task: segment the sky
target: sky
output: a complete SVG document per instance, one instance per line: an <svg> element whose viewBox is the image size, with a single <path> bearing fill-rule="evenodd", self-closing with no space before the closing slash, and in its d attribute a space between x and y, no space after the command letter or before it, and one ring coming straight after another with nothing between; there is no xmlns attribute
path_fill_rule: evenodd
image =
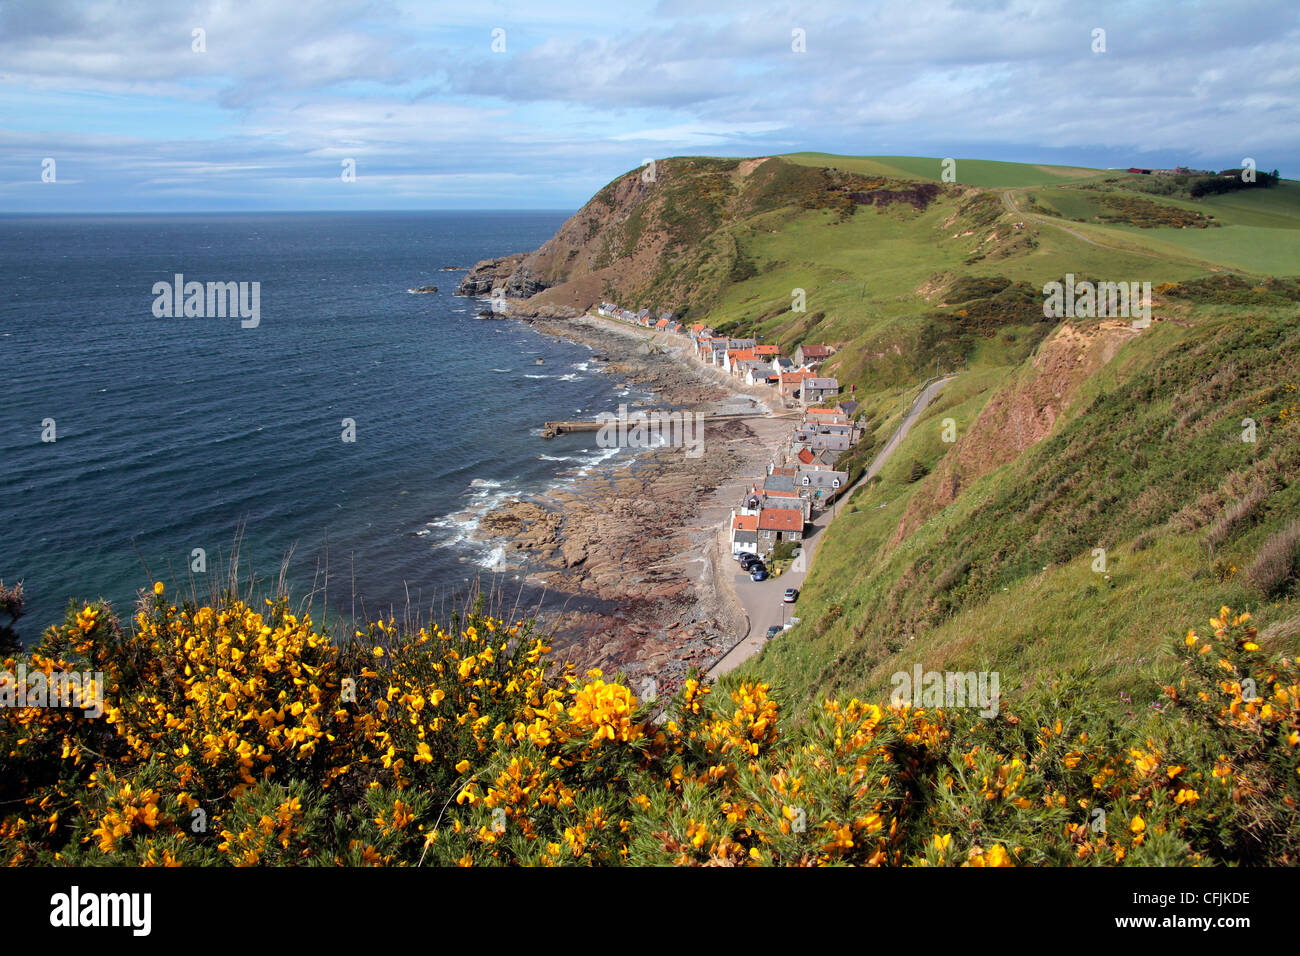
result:
<svg viewBox="0 0 1300 956"><path fill-rule="evenodd" d="M1300 174L1300 5L1294 0L1079 2L1075 0L982 0L768 3L763 0L603 0L599 2L211 0L0 0L0 213L63 212L445 209L576 209L605 183L650 159L681 155L758 156L808 150L854 155L921 155L1105 167L1149 166L1236 167L1247 157L1292 179Z"/></svg>

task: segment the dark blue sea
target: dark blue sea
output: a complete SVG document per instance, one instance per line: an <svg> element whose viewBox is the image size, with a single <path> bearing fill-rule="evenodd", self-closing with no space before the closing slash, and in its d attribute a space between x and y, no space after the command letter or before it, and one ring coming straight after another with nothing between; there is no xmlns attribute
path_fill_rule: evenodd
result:
<svg viewBox="0 0 1300 956"><path fill-rule="evenodd" d="M315 588L318 619L328 565L328 603L336 614L366 617L445 600L480 579L519 580L514 572L499 572L503 552L470 537L479 515L506 496L539 491L602 458L589 433L546 441L537 434L542 421L615 409L630 393L600 371L587 348L542 335L521 322L477 318L485 303L451 295L463 274L440 269L539 246L564 221L565 213L406 213L0 218L0 580L24 580L28 611L16 629L27 642L60 618L69 600L104 598L128 615L138 592L156 578L188 594L193 549L202 548L212 575L242 529L240 570L271 584L287 554L290 592L301 599ZM155 318L153 286L178 274L198 282L260 282L260 325L245 329L237 317ZM344 418L355 420L355 442L343 442ZM407 292L426 283L439 286L434 295ZM204 575L195 575L200 596L208 594Z"/></svg>

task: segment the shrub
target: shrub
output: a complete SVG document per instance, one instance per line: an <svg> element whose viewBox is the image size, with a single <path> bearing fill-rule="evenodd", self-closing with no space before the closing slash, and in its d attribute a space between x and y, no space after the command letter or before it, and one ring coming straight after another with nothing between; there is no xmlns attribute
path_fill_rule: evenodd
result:
<svg viewBox="0 0 1300 956"><path fill-rule="evenodd" d="M48 676L82 666L102 670L105 711L99 719L70 708L0 707L0 857L11 865L826 865L962 866L1240 863L1289 866L1299 862L1300 666L1262 658L1250 616L1221 609L1207 637L1190 630L1179 644L1180 670L1143 726L1118 726L1090 711L1078 686L1058 684L1015 714L997 705L990 715L926 699L887 704L831 699L801 719L790 718L766 683L743 681L724 696L693 675L667 705L662 722L620 682L546 665L547 646L527 629L484 616L480 606L453 627L404 635L380 621L342 647L331 643L281 601L258 613L234 598L216 607L178 608L164 601L161 584L128 633L98 604L70 613L22 663Z"/></svg>
<svg viewBox="0 0 1300 956"><path fill-rule="evenodd" d="M1294 521L1268 537L1260 548L1248 573L1249 582L1267 597L1272 597L1282 593L1296 576L1300 559L1300 522Z"/></svg>
<svg viewBox="0 0 1300 956"><path fill-rule="evenodd" d="M1271 489L1261 482L1254 485L1240 498L1225 508L1211 526L1208 532L1208 541L1212 549L1216 549L1224 543L1238 535L1259 511L1261 506L1267 499Z"/></svg>

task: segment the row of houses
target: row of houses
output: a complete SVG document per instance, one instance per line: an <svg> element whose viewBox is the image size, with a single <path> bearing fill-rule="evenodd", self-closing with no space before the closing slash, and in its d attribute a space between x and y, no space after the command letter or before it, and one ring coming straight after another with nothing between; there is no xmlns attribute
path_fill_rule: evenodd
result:
<svg viewBox="0 0 1300 956"><path fill-rule="evenodd" d="M792 356L782 356L777 345L759 343L756 339L716 335L712 329L701 323L686 326L667 311L656 313L647 307L634 312L610 302L601 302L596 310L597 314L639 326L686 336L693 344L696 356L704 363L720 368L749 386L766 385L775 388L784 406L796 404L806 407L834 400L841 389L836 378L820 374L818 370L834 353L834 347L816 344L799 345Z"/></svg>
<svg viewBox="0 0 1300 956"><path fill-rule="evenodd" d="M805 408L801 421L793 427L789 445L768 464L766 474L746 491L730 518L730 548L733 555L745 552L768 557L779 541L801 542L815 510L824 510L828 502L847 488L849 477L847 471L837 471L834 466L841 453L851 447L862 436L851 416L857 404L847 402L830 406L812 406Z"/></svg>
<svg viewBox="0 0 1300 956"><path fill-rule="evenodd" d="M685 330L683 324L676 320L671 312L667 311L656 313L647 307L635 312L621 308L612 303L602 302L596 309L598 315L616 319L647 328L652 328L675 333L681 333Z"/></svg>
<svg viewBox="0 0 1300 956"><path fill-rule="evenodd" d="M753 482L731 514L730 539L732 553L748 552L768 556L779 541L800 542L815 510L823 508L848 485L849 473L835 470L836 460L860 438L860 431L851 418L857 404L851 401L839 403L839 380L820 371L835 350L830 345L801 344L791 356L783 356L778 345L759 343L755 338L721 336L700 322L687 327L668 312L657 313L647 308L634 312L604 301L595 309L598 315L687 337L697 358L751 386L767 385L776 390L782 405L802 407L804 415L792 429L790 440L768 464L766 474Z"/></svg>

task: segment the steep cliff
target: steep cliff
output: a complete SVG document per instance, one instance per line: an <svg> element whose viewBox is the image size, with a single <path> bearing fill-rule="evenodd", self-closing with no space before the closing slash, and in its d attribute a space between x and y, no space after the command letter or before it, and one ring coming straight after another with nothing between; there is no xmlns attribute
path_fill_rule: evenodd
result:
<svg viewBox="0 0 1300 956"><path fill-rule="evenodd" d="M516 314L581 311L609 298L628 308L668 309L683 317L707 311L723 289L754 274L734 232L763 214L824 209L833 211L842 221L859 206L903 203L922 209L944 190L936 184L902 184L833 169L804 166L771 157L743 160L691 157L660 160L620 176L597 193L539 249L517 259L513 256L478 263L462 284L459 294L482 295L502 287Z"/></svg>

